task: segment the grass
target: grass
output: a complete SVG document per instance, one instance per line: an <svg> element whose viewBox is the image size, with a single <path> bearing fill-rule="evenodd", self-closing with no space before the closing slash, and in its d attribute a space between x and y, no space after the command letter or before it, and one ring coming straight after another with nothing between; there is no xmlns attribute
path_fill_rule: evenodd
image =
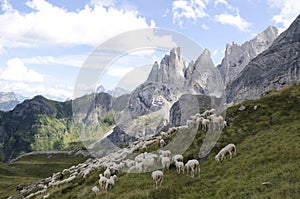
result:
<svg viewBox="0 0 300 199"><path fill-rule="evenodd" d="M243 111L238 111L239 105L233 106L228 109L226 115L229 125L222 133L217 143L205 161L201 162L201 177L192 178L177 174L173 165L169 172L165 172L164 181L160 189L154 189L151 177L151 173L133 174L120 173L116 182L116 186L109 192L101 192L96 198L120 198L124 199L163 198L238 198L256 199L275 198L300 198L300 105L300 85L295 85L279 91L273 91L266 96L260 99L246 101L241 104L247 108ZM71 184L64 185L59 188L50 188L51 198L95 198L91 190L93 186L98 185L98 174L104 170L99 170L85 179L78 178ZM237 147L237 155L230 159L228 158L220 164L216 163L214 159L215 154L224 146L229 143L234 143ZM184 154L185 160L198 157L199 149L203 141L205 133L202 131L198 131L193 141L188 149ZM149 149L155 150L158 146L158 143L154 143ZM268 186L262 185L263 182L272 183ZM254 105L258 106L257 110L253 109Z"/></svg>
<svg viewBox="0 0 300 199"><path fill-rule="evenodd" d="M4 163L0 163L0 198L7 198L8 196L16 193L16 189L18 186L24 186L29 185L34 182L47 177L51 176L55 172L61 171L64 169L85 161L86 158L79 156L74 156L66 154L57 154L55 155L36 155L26 156L12 164Z"/></svg>

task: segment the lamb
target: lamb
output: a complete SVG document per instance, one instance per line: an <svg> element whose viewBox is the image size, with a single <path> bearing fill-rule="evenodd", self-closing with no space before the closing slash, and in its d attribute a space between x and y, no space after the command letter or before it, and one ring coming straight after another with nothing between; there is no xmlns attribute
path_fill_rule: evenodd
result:
<svg viewBox="0 0 300 199"><path fill-rule="evenodd" d="M233 144L231 143L229 144L220 150L218 154L215 156L215 160L218 162L222 162L224 158L225 159L226 159L225 156L228 152L230 156L230 160L232 157L232 155L236 155L236 146Z"/></svg>
<svg viewBox="0 0 300 199"><path fill-rule="evenodd" d="M164 140L163 139L159 139L161 140L158 142L160 142L160 146L161 148L165 146L166 144Z"/></svg>
<svg viewBox="0 0 300 199"><path fill-rule="evenodd" d="M182 173L181 172L181 170L183 174L184 172L184 163L182 162L176 161L175 164L178 174Z"/></svg>
<svg viewBox="0 0 300 199"><path fill-rule="evenodd" d="M98 187L96 186L95 185L92 189L92 190L95 194L97 196L98 195L100 191Z"/></svg>
<svg viewBox="0 0 300 199"><path fill-rule="evenodd" d="M191 177L194 178L194 175L198 172L200 178L200 166L198 160L194 159L190 160L185 164L185 166L187 170L187 177L188 175L189 170L191 170Z"/></svg>
<svg viewBox="0 0 300 199"><path fill-rule="evenodd" d="M157 171L153 171L151 175L152 179L153 179L154 185L157 190L158 187L158 183L160 188L161 186L162 181L163 183L163 172L159 170L155 170Z"/></svg>
<svg viewBox="0 0 300 199"><path fill-rule="evenodd" d="M115 175L113 176L111 176L108 180L107 178L105 189L107 191L111 189L112 189L115 184L115 180L117 176Z"/></svg>
<svg viewBox="0 0 300 199"><path fill-rule="evenodd" d="M163 169L164 170L165 169L169 170L170 164L170 158L168 157L162 157L161 162Z"/></svg>

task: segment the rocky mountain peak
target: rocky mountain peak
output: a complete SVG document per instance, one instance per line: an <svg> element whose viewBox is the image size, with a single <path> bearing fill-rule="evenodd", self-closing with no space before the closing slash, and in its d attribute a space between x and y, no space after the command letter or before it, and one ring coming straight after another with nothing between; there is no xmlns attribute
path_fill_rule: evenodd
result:
<svg viewBox="0 0 300 199"><path fill-rule="evenodd" d="M270 47L274 40L277 38L278 32L277 28L273 26L269 26L269 27L259 34L253 39L244 43L241 46L233 42L232 44L227 44L226 48L225 55L221 63L218 67L225 84L227 84L235 79L248 63L259 54L265 50Z"/></svg>
<svg viewBox="0 0 300 199"><path fill-rule="evenodd" d="M300 46L300 14L295 21L290 26L290 27L274 40L269 48L260 54L245 66L243 70L234 81L227 85L227 102L240 102L246 99L253 99L258 98L274 89L278 89L291 84L300 82L300 56L299 52Z"/></svg>
<svg viewBox="0 0 300 199"><path fill-rule="evenodd" d="M154 64L146 82L153 82L167 84L176 85L180 82L183 82L184 77L183 72L185 67L185 63L183 57L182 59L181 51L179 47L175 48L173 48L170 52L170 54L166 54L159 64L156 61Z"/></svg>

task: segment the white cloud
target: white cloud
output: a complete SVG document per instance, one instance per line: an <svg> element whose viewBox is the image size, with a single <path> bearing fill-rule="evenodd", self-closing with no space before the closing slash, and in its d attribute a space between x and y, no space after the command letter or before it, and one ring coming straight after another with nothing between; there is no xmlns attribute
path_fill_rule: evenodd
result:
<svg viewBox="0 0 300 199"><path fill-rule="evenodd" d="M276 15L272 18L276 23L281 24L282 24L284 29L288 28L288 27L296 17L300 14L300 5L298 0L268 0L268 3L271 8L276 8L280 9L280 13Z"/></svg>
<svg viewBox="0 0 300 199"><path fill-rule="evenodd" d="M110 76L115 77L122 77L132 70L133 70L133 67L126 67L128 68L122 67L111 67L110 69L109 67L107 72Z"/></svg>
<svg viewBox="0 0 300 199"><path fill-rule="evenodd" d="M44 80L43 76L37 72L31 69L29 69L27 68L22 60L18 58L14 58L9 60L8 60L6 64L6 67L0 71L0 79L9 81L24 82L43 82Z"/></svg>
<svg viewBox="0 0 300 199"><path fill-rule="evenodd" d="M215 20L220 23L230 25L235 27L242 31L247 31L249 27L251 24L241 17L238 10L237 11L236 15L234 15L226 13L218 15L215 16Z"/></svg>
<svg viewBox="0 0 300 199"><path fill-rule="evenodd" d="M119 33L133 29L150 27L155 25L154 20L149 24L147 23L145 18L141 17L137 11L135 10L126 11L112 7L105 7L95 1L92 5L86 5L83 9L75 11L68 11L62 8L60 8L44 0L32 0L26 2L26 5L33 10L28 13L21 12L12 8L12 6L6 1L2 1L2 14L0 14L0 22L1 26L0 33L0 49L4 49L10 47L20 47L18 46L35 47L45 45L90 45L94 46ZM109 3L105 3L105 5L110 5Z"/></svg>
<svg viewBox="0 0 300 199"><path fill-rule="evenodd" d="M63 56L59 56L57 57L49 56L37 56L29 58L22 58L21 60L26 64L54 64L70 66L77 67L81 67L85 59L86 59L86 55L67 55Z"/></svg>
<svg viewBox="0 0 300 199"><path fill-rule="evenodd" d="M191 19L195 21L197 21L198 18L202 18L210 16L206 13L206 4L209 2L206 0L175 0L172 5L173 19L173 23L174 23L178 22L181 27L183 24L183 20L186 19Z"/></svg>
<svg viewBox="0 0 300 199"><path fill-rule="evenodd" d="M201 28L205 30L209 30L209 28L206 24L202 24Z"/></svg>

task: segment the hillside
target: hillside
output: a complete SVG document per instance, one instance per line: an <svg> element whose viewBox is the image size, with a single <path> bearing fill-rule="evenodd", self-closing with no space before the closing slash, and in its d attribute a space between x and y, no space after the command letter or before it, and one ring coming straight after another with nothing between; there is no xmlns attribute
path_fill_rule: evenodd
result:
<svg viewBox="0 0 300 199"><path fill-rule="evenodd" d="M202 160L201 167L201 177L192 178L177 174L173 165L169 172L165 172L164 181L161 188L157 190L154 189L149 173L131 174L120 173L116 182L116 186L109 192L101 192L97 198L201 198L300 198L300 186L298 182L300 181L300 151L298 150L300 146L300 109L299 105L300 101L300 85L294 85L279 91L273 91L259 99L246 101L242 103L247 109L239 111L240 104L228 108L226 115L229 125L222 133L215 147L206 160ZM100 169L90 175L85 179L78 177L72 183L53 188L48 189L51 198L96 198L90 189L94 186L98 185L99 173L104 171ZM228 143L234 143L237 147L237 155L230 160L226 159L223 163L219 164L215 162L214 157L219 150ZM192 158L197 158L200 146L203 141L204 131L198 131L196 138L187 151L183 154L185 158L184 162ZM157 147L157 142L147 149L153 149ZM263 182L268 182L270 185L262 185ZM258 106L255 111L253 106Z"/></svg>
<svg viewBox="0 0 300 199"><path fill-rule="evenodd" d="M62 102L58 102L47 99L42 96L37 96L32 99L26 100L22 103L17 105L14 109L8 112L0 112L0 141L1 139L0 148L0 161L7 161L14 158L20 154L36 150L48 150L55 149L59 150L71 148L73 145L77 145L78 140L79 140L77 135L72 128L72 101Z"/></svg>

